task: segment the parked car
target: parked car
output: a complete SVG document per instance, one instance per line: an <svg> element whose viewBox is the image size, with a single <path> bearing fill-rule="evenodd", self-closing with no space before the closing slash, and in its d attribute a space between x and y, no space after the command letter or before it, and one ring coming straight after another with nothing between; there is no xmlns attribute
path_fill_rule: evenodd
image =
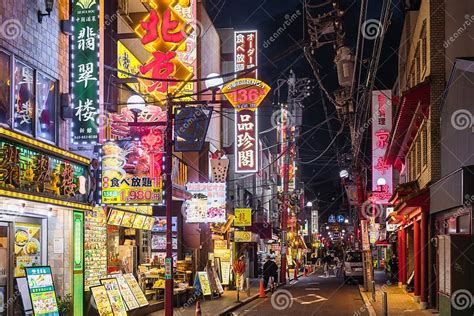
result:
<svg viewBox="0 0 474 316"><path fill-rule="evenodd" d="M345 253L344 260L344 270L343 274L345 283L352 279L363 279L363 256L361 251L349 251Z"/></svg>

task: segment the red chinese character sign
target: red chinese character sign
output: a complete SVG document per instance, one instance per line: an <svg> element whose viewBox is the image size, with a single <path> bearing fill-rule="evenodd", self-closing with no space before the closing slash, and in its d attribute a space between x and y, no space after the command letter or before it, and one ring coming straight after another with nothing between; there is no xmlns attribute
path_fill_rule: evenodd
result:
<svg viewBox="0 0 474 316"><path fill-rule="evenodd" d="M179 11L185 12L180 0L178 12L175 8L177 1L155 0L151 0L147 2L151 9L150 13L140 23L134 30L140 36L142 44L151 53L151 57L144 65L139 67L140 75L154 80L139 79L139 81L145 85L148 93L154 96L159 100L164 100L167 93L175 94L181 90L193 76L193 62L192 57L184 62L179 58L184 56L177 52L185 52L189 49L193 49L189 43L188 37L195 31L189 22L179 14ZM180 82L164 81L158 81L161 80L176 79ZM191 6L193 2L189 1L185 4Z"/></svg>
<svg viewBox="0 0 474 316"><path fill-rule="evenodd" d="M384 162L384 156L387 150L389 144L390 134L392 127L392 115L391 92L390 90L383 90L381 91L374 91L372 97L372 192L372 202L379 204L387 204L389 199L393 192L392 167Z"/></svg>
<svg viewBox="0 0 474 316"><path fill-rule="evenodd" d="M241 71L245 70L250 69L257 66L257 31L235 31L234 34L234 53L235 51L234 67L235 71ZM255 70L250 73L243 75L246 77L257 78L257 71Z"/></svg>

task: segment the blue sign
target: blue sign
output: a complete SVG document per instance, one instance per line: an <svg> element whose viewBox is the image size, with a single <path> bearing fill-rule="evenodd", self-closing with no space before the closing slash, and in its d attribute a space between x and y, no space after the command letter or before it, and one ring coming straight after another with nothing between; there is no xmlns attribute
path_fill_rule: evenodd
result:
<svg viewBox="0 0 474 316"><path fill-rule="evenodd" d="M328 221L330 223L334 223L336 222L336 218L335 215L331 214L330 216L329 214Z"/></svg>
<svg viewBox="0 0 474 316"><path fill-rule="evenodd" d="M336 219L338 223L343 223L345 219L343 215L337 215Z"/></svg>

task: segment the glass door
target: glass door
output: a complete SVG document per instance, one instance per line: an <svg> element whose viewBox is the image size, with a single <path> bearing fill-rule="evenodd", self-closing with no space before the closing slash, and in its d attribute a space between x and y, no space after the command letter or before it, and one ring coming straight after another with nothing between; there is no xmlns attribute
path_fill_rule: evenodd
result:
<svg viewBox="0 0 474 316"><path fill-rule="evenodd" d="M9 236L10 232L8 222L0 222L0 315L2 316L7 315L7 311L9 298L10 289L9 278L8 279L10 265L9 258L11 258L10 249L10 241Z"/></svg>

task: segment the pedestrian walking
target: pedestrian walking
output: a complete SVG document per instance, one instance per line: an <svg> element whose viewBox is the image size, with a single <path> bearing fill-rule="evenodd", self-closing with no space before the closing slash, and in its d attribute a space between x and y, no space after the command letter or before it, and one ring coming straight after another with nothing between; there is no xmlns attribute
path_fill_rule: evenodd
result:
<svg viewBox="0 0 474 316"><path fill-rule="evenodd" d="M274 262L270 256L267 256L267 260L264 265L263 268L264 284L264 286L266 289L271 276L275 282L277 275L278 271L278 267L276 263Z"/></svg>
<svg viewBox="0 0 474 316"><path fill-rule="evenodd" d="M316 271L316 266L318 258L317 258L315 254L312 254L311 260L312 270L312 271Z"/></svg>

